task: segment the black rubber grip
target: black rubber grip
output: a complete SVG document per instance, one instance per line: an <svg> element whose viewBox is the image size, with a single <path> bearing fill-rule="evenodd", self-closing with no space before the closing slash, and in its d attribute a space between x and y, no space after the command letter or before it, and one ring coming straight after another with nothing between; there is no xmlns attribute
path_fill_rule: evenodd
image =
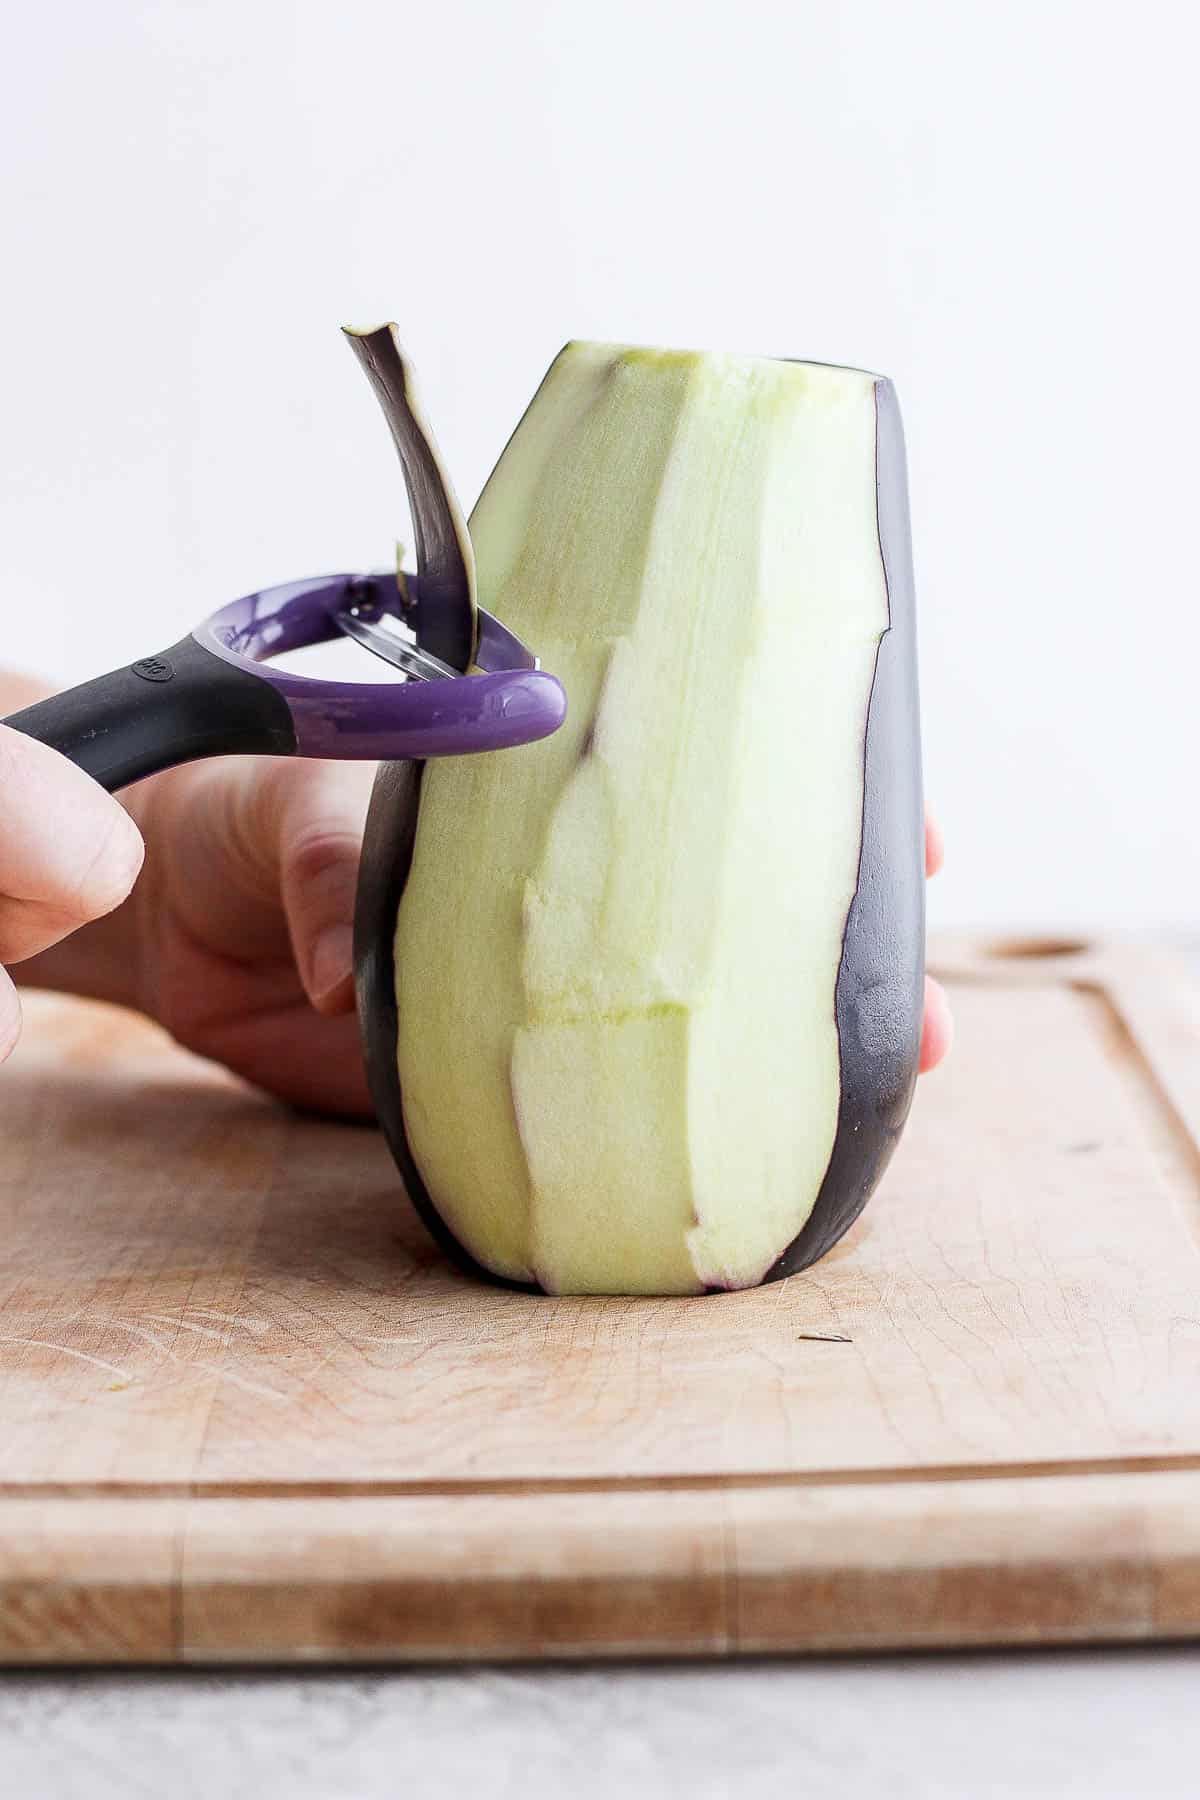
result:
<svg viewBox="0 0 1200 1800"><path fill-rule="evenodd" d="M295 726L284 698L266 681L221 659L189 636L167 650L43 700L7 718L4 723L61 752L111 792L176 764L214 755L244 753L291 755L296 751Z"/></svg>

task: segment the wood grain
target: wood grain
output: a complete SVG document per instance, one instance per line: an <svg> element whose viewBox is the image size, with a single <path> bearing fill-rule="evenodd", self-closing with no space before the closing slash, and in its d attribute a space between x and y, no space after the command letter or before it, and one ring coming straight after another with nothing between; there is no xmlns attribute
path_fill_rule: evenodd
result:
<svg viewBox="0 0 1200 1800"><path fill-rule="evenodd" d="M287 1114L115 1010L31 995L25 1041L0 1083L0 1654L14 1660L619 1654L1184 1635L1200 1628L1200 1015L1184 965L1131 945L1003 957L964 939L940 947L960 1027L955 1058L921 1087L913 1122L881 1192L849 1239L808 1273L759 1292L669 1301L555 1300L487 1290L449 1269L410 1216L378 1134Z"/></svg>

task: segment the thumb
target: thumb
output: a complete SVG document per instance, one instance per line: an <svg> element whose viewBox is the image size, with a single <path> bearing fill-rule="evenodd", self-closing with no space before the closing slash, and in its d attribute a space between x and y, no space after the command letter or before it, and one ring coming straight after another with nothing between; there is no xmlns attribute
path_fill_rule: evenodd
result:
<svg viewBox="0 0 1200 1800"><path fill-rule="evenodd" d="M374 765L300 762L289 765L278 794L280 891L296 965L309 1000L318 1012L329 1015L353 1011L353 918L362 839L374 770Z"/></svg>
<svg viewBox="0 0 1200 1800"><path fill-rule="evenodd" d="M63 756L19 731L0 724L0 962L17 962L46 949L82 925L111 911L127 897L142 863L142 842L132 819L114 799Z"/></svg>

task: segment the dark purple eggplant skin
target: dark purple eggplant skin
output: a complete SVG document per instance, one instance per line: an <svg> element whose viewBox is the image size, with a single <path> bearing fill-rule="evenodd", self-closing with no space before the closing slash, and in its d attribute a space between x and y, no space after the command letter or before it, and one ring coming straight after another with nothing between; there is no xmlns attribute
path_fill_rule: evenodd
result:
<svg viewBox="0 0 1200 1800"><path fill-rule="evenodd" d="M909 1111L917 1077L924 1004L925 924L924 822L914 586L905 448L899 406L891 381L876 382L876 484L878 533L887 587L889 624L880 642L868 709L864 753L864 801L858 878L845 929L835 995L841 1086L837 1134L817 1201L802 1231L767 1273L767 1281L792 1275L823 1257L859 1217L892 1156Z"/></svg>
<svg viewBox="0 0 1200 1800"><path fill-rule="evenodd" d="M862 834L858 877L844 932L835 994L841 1085L837 1133L818 1198L803 1230L763 1277L766 1282L797 1273L825 1255L859 1217L891 1157L909 1111L918 1071L924 984L925 920L924 834L914 595L905 452L899 409L891 382L876 382L876 479L878 532L887 585L889 624L881 639L866 713ZM357 1000L370 1089L378 1118L415 1208L441 1249L464 1271L491 1284L537 1294L543 1289L497 1276L474 1260L447 1228L426 1188L406 1137L397 1062L398 1025L394 965L394 939L399 906L413 858L423 763L381 764L366 825L357 896L355 942Z"/></svg>

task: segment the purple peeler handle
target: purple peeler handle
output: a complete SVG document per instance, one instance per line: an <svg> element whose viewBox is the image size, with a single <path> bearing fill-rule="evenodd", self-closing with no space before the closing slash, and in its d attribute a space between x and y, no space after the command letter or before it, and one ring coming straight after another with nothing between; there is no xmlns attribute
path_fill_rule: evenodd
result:
<svg viewBox="0 0 1200 1800"><path fill-rule="evenodd" d="M362 576L342 574L278 585L235 601L216 612L192 634L200 646L268 682L284 700L295 725L297 754L314 757L383 760L423 759L516 747L551 735L566 717L566 695L555 677L539 670L533 657L498 621L481 611L477 664L485 673L441 680L381 683L343 683L308 677L273 668L262 659L338 637L335 614L351 606L368 607L376 614L395 612L397 593L394 574ZM419 596L420 577L405 577L413 599Z"/></svg>
<svg viewBox="0 0 1200 1800"><path fill-rule="evenodd" d="M399 596L394 575L336 575L283 584L228 604L172 648L37 703L6 722L60 751L111 790L196 758L237 753L401 761L506 749L547 737L562 723L567 705L563 689L504 627L481 610L477 658L483 673L405 682L349 683L312 678L273 668L264 658L339 637L338 613L354 607L363 618L397 612ZM420 585L417 577L408 577L410 594Z"/></svg>

